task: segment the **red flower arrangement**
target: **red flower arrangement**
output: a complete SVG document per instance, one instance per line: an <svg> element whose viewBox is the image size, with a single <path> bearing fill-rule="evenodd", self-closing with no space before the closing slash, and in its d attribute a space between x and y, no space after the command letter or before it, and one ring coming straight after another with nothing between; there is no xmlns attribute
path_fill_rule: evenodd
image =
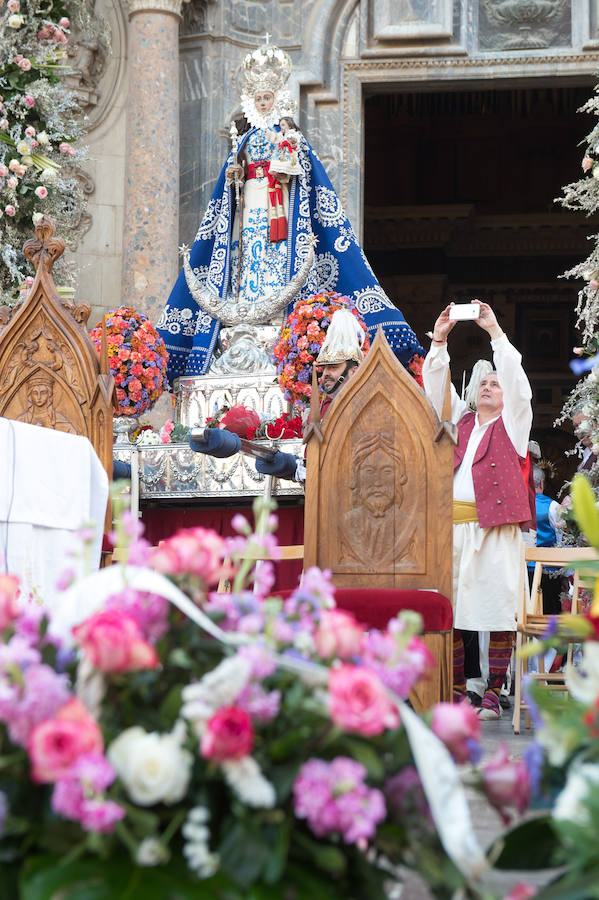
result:
<svg viewBox="0 0 599 900"><path fill-rule="evenodd" d="M257 428L248 430L248 439L268 438L277 439L293 439L302 437L302 418L298 415L294 416L284 413L275 420L270 422L264 422Z"/></svg>
<svg viewBox="0 0 599 900"><path fill-rule="evenodd" d="M166 374L168 355L163 341L148 318L131 307L120 307L105 314L105 318L110 370L115 380L119 415L138 416L152 407L168 385ZM90 335L99 354L101 346L102 323L100 322L91 330Z"/></svg>
<svg viewBox="0 0 599 900"><path fill-rule="evenodd" d="M350 298L333 292L325 292L297 302L283 324L280 336L273 349L273 358L277 368L278 381L286 399L291 401L300 408L306 408L309 404L311 392L312 367L323 343L332 314L338 309L347 308L356 318L365 332L365 338L362 348L364 357L370 346L367 328L354 303Z"/></svg>

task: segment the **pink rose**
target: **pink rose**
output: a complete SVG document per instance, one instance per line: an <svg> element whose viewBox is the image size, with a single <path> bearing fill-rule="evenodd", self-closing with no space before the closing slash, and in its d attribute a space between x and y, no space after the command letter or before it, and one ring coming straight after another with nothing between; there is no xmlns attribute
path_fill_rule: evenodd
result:
<svg viewBox="0 0 599 900"><path fill-rule="evenodd" d="M16 188L18 184L18 180L16 177L12 176L11 177L7 179L7 186L12 189Z"/></svg>
<svg viewBox="0 0 599 900"><path fill-rule="evenodd" d="M9 126L9 124L8 119L4 118L3 118L1 119L0 120L0 129L3 130L8 130Z"/></svg>
<svg viewBox="0 0 599 900"><path fill-rule="evenodd" d="M316 650L321 657L325 658L336 657L340 659L349 659L357 655L360 649L364 629L358 622L352 614L336 609L323 611L318 629L315 635Z"/></svg>
<svg viewBox="0 0 599 900"><path fill-rule="evenodd" d="M174 536L161 542L151 557L151 567L162 573L170 575L190 575L198 577L207 585L216 585L224 572L223 560L227 552L227 544L216 532L199 527L179 530Z"/></svg>
<svg viewBox="0 0 599 900"><path fill-rule="evenodd" d="M17 598L19 591L19 581L17 577L10 575L0 575L0 631L4 630L13 620L19 616L21 611L17 603Z"/></svg>
<svg viewBox="0 0 599 900"><path fill-rule="evenodd" d="M473 755L478 756L478 741L480 737L480 721L473 707L468 703L453 704L449 703L439 703L434 707L431 725L433 731L441 741L445 744L456 761L462 763L472 759Z"/></svg>
<svg viewBox="0 0 599 900"><path fill-rule="evenodd" d="M73 698L56 712L55 718L45 720L36 726L30 733L27 747L32 766L32 777L34 781L46 783L54 782L67 776L71 767L80 756L89 753L101 753L103 749L103 738L97 723L79 699Z"/></svg>
<svg viewBox="0 0 599 900"><path fill-rule="evenodd" d="M338 668L330 670L328 683L329 695L329 709L333 723L344 730L358 732L366 736L370 736L382 733L387 728L396 728L399 724L399 715L396 707L392 704L380 679L372 672L367 669L350 665L343 665Z"/></svg>
<svg viewBox="0 0 599 900"><path fill-rule="evenodd" d="M32 126L28 126L25 130L25 132L26 136L30 137L34 137L36 133L36 129Z"/></svg>
<svg viewBox="0 0 599 900"><path fill-rule="evenodd" d="M127 614L115 609L106 609L94 615L73 629L73 635L82 648L92 665L104 672L122 672L135 670L156 668L159 662L155 649L144 640L136 620Z"/></svg>
<svg viewBox="0 0 599 900"><path fill-rule="evenodd" d="M32 66L31 62L28 58L24 58L20 61L19 66L22 70L23 71L27 71L31 70Z"/></svg>
<svg viewBox="0 0 599 900"><path fill-rule="evenodd" d="M8 0L7 6L10 11L14 13L18 13L20 9L20 0Z"/></svg>
<svg viewBox="0 0 599 900"><path fill-rule="evenodd" d="M68 29L70 26L70 20L66 17L62 17L59 21L59 26L64 29Z"/></svg>
<svg viewBox="0 0 599 900"><path fill-rule="evenodd" d="M599 287L599 282L596 278L592 278L589 283L589 287L593 290L597 290Z"/></svg>
<svg viewBox="0 0 599 900"><path fill-rule="evenodd" d="M60 153L64 155L70 155L71 151L71 145L67 142L61 142L58 148Z"/></svg>
<svg viewBox="0 0 599 900"><path fill-rule="evenodd" d="M594 160L586 154L582 160L582 167L584 172L588 172L592 168Z"/></svg>
<svg viewBox="0 0 599 900"><path fill-rule="evenodd" d="M15 206L11 204L7 204L9 205L6 205L4 210L5 214L11 217L15 217L16 211Z"/></svg>
<svg viewBox="0 0 599 900"><path fill-rule="evenodd" d="M537 889L531 886L523 883L517 883L512 889L509 894L504 897L503 900L529 900L537 895Z"/></svg>
<svg viewBox="0 0 599 900"><path fill-rule="evenodd" d="M483 786L489 802L495 807L504 820L508 822L510 818L505 811L505 807L514 807L521 815L529 804L531 791L530 778L525 762L521 760L510 760L507 744L502 742L494 754L482 767Z"/></svg>
<svg viewBox="0 0 599 900"><path fill-rule="evenodd" d="M60 28L56 28L52 36L53 41L57 43L66 44L68 41L68 39L64 33Z"/></svg>
<svg viewBox="0 0 599 900"><path fill-rule="evenodd" d="M41 199L45 199L48 195L48 190L44 185L40 185L36 187L34 192L37 197Z"/></svg>
<svg viewBox="0 0 599 900"><path fill-rule="evenodd" d="M33 108L35 105L35 98L30 94L26 94L24 98L25 105L29 108Z"/></svg>
<svg viewBox="0 0 599 900"><path fill-rule="evenodd" d="M37 39L40 41L46 40L50 38L52 34L52 28L48 25L44 25L40 30L37 35Z"/></svg>
<svg viewBox="0 0 599 900"><path fill-rule="evenodd" d="M5 165L0 163L0 177L4 177L8 174L8 170L6 166Z"/></svg>
<svg viewBox="0 0 599 900"><path fill-rule="evenodd" d="M250 754L253 744L254 736L250 716L246 711L234 706L221 708L207 723L206 728L201 740L201 753L203 757L219 761L240 759Z"/></svg>

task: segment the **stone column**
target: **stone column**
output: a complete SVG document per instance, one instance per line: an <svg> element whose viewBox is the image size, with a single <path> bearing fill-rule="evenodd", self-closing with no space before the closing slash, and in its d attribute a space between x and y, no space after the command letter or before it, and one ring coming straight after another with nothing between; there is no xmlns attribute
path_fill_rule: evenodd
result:
<svg viewBox="0 0 599 900"><path fill-rule="evenodd" d="M129 12L124 226L123 233L122 302L144 312L154 323L158 320L178 273L179 139L179 30L182 0L126 0Z"/></svg>

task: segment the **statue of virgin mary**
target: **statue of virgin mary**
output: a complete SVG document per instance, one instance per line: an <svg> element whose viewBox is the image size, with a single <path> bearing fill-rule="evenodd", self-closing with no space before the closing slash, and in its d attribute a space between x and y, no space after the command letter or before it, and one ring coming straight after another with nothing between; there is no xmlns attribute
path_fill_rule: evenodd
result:
<svg viewBox="0 0 599 900"><path fill-rule="evenodd" d="M285 142L279 122L292 116L294 104L285 86L290 73L290 59L284 51L268 43L245 56L240 72L242 109L250 128L240 136L232 126L232 148L224 164L191 250L184 249L184 265L157 326L170 355L169 380L181 375L204 375L210 367L221 327L271 324L292 309L295 302L320 292L333 291L353 298L373 338L380 324L398 359L406 366L415 355L425 355L413 331L380 286L354 234L337 195L319 159L304 136L295 131L296 174L284 173L273 163Z"/></svg>

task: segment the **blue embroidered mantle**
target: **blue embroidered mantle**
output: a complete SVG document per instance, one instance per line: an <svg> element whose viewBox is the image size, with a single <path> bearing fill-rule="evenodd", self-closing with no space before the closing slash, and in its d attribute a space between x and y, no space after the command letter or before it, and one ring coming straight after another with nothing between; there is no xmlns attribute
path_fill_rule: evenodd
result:
<svg viewBox="0 0 599 900"><path fill-rule="evenodd" d="M286 282L290 280L307 257L309 234L317 237L316 258L307 280L295 301L325 291L333 291L353 297L373 339L379 324L383 326L388 341L399 360L406 366L415 354L425 355L414 333L399 310L390 301L379 284L361 248L321 162L303 137L297 156L305 174L290 178L286 272ZM210 366L220 324L200 309L191 295L182 269L157 326L169 353L169 381L180 375L203 375ZM226 182L225 170L236 161L231 152L220 174L191 250L190 263L199 280L215 295L225 297L230 289L232 227L236 206L234 188ZM239 150L258 129L252 128L240 140Z"/></svg>

